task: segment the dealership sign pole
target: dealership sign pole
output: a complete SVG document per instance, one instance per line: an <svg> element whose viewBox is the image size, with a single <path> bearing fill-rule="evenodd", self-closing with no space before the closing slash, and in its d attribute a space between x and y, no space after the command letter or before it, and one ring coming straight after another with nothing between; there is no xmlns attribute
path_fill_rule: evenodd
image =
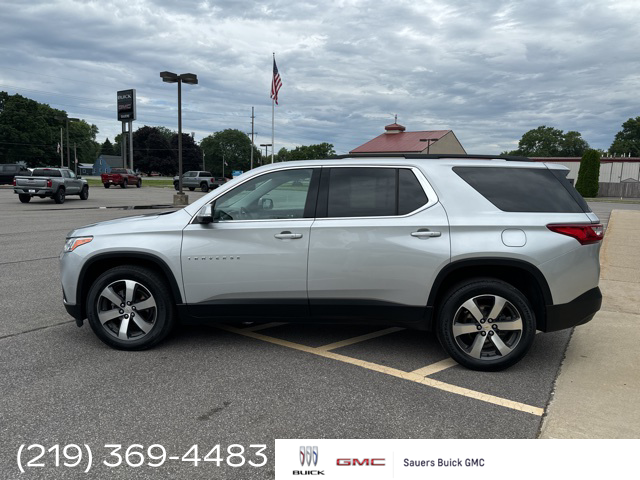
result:
<svg viewBox="0 0 640 480"><path fill-rule="evenodd" d="M118 120L122 122L122 135L123 133L121 149L123 161L123 167L127 169L126 136L126 124L128 124L129 144L129 167L133 172L133 148L132 127L132 123L136 118L136 89L117 91L117 114Z"/></svg>

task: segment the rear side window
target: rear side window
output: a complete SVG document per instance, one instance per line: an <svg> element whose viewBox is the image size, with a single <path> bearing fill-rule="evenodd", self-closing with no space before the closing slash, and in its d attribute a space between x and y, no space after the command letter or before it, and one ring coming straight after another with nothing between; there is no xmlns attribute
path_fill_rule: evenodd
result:
<svg viewBox="0 0 640 480"><path fill-rule="evenodd" d="M336 218L405 215L418 209L428 202L425 192L413 172L408 169L382 168L365 168L331 168L330 173L326 216ZM324 216L322 210L319 216Z"/></svg>
<svg viewBox="0 0 640 480"><path fill-rule="evenodd" d="M582 213L585 211L568 190L573 186L563 184L550 170L545 169L494 167L453 167L454 172L499 209L508 212Z"/></svg>
<svg viewBox="0 0 640 480"><path fill-rule="evenodd" d="M396 214L396 170L389 168L331 168L328 198L328 217L391 216Z"/></svg>
<svg viewBox="0 0 640 480"><path fill-rule="evenodd" d="M418 180L412 171L407 169L400 169L398 179L399 183L398 192L398 214L403 215L407 214L419 208L427 203L428 199L423 189Z"/></svg>

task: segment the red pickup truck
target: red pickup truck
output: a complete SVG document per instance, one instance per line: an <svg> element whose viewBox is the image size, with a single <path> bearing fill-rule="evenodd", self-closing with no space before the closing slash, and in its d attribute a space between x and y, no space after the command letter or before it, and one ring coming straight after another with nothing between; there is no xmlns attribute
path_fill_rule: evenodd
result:
<svg viewBox="0 0 640 480"><path fill-rule="evenodd" d="M135 174L132 170L123 168L112 168L110 173L103 173L101 176L101 180L105 188L110 188L111 185L118 185L122 188L125 188L129 185L134 185L140 189L142 181L140 175Z"/></svg>

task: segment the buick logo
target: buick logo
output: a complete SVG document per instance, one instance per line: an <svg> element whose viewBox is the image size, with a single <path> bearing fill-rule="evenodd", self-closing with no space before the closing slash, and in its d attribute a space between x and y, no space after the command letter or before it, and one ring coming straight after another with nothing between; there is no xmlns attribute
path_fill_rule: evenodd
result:
<svg viewBox="0 0 640 480"><path fill-rule="evenodd" d="M317 466L318 458L318 446L300 446L300 460L301 466L305 465L309 466L313 463L314 466Z"/></svg>

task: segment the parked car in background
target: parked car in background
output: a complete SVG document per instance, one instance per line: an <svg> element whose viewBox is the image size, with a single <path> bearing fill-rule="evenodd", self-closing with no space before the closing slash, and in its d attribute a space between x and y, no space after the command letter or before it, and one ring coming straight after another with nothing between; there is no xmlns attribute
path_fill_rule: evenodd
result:
<svg viewBox="0 0 640 480"><path fill-rule="evenodd" d="M183 188L187 188L192 191L193 191L197 188L204 192L217 188L226 182L225 177L213 177L210 171L189 171L183 174ZM175 189L179 190L179 177L175 176L173 180Z"/></svg>
<svg viewBox="0 0 640 480"><path fill-rule="evenodd" d="M112 168L110 173L105 173L101 174L101 180L105 188L110 188L111 185L118 185L122 188L125 188L129 185L134 185L138 188L140 188L142 184L142 180L140 175L135 173L130 169L120 168Z"/></svg>
<svg viewBox="0 0 640 480"><path fill-rule="evenodd" d="M13 183L14 177L18 175L25 176L31 174L30 170L26 167L22 165L18 164L0 164L0 184L10 185Z"/></svg>
<svg viewBox="0 0 640 480"><path fill-rule="evenodd" d="M30 176L16 176L13 181L14 189L14 193L18 194L19 198L22 203L27 203L35 196L42 198L50 197L58 204L63 204L67 195L79 195L81 200L87 200L89 196L89 187L87 181L78 176L71 170L67 168L35 168Z"/></svg>
<svg viewBox="0 0 640 480"><path fill-rule="evenodd" d="M278 163L257 168L178 211L113 220L77 229L69 233L60 262L65 309L82 325L85 317L100 340L118 349L139 350L153 346L167 336L175 322L222 322L231 320L390 323L435 332L448 355L470 369L492 371L504 369L524 358L538 331L553 332L589 322L601 306L599 253L604 228L581 196L566 179L568 168L556 164L528 161L524 158L456 155L389 155L382 158L354 158Z"/></svg>

